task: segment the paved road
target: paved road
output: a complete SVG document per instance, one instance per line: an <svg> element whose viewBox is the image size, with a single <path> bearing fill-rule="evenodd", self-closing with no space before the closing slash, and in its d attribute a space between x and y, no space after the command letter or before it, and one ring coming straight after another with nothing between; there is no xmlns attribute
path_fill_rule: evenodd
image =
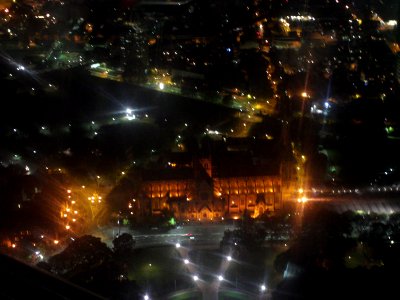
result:
<svg viewBox="0 0 400 300"><path fill-rule="evenodd" d="M167 232L162 232L158 230L154 230L145 233L137 231L133 231L126 227L122 227L118 228L117 226L98 229L90 233L91 234L102 238L102 240L110 246L114 237L119 233L121 234L126 232L132 234L136 242L136 247L145 247L157 245L181 243L182 245L190 243L191 247L215 248L218 247L225 230L234 229L234 225L220 224L198 224L194 225L187 225L178 227Z"/></svg>

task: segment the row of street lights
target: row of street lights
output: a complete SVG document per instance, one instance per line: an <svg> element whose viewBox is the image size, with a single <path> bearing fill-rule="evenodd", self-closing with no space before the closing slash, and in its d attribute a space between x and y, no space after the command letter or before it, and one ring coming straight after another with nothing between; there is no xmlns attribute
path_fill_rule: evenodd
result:
<svg viewBox="0 0 400 300"><path fill-rule="evenodd" d="M267 288L265 284L261 284L259 288L261 293L265 293L267 290ZM193 282L198 282L200 279L199 275L197 274L192 275ZM223 274L220 274L215 277L218 279L218 282L221 282L225 280ZM185 265L189 265L190 263L189 259L184 257L183 262ZM231 255L229 255L225 257L226 261L231 262L233 259ZM180 249L181 247L181 245L178 241L175 245L176 249Z"/></svg>
<svg viewBox="0 0 400 300"><path fill-rule="evenodd" d="M259 290L262 295L266 295L265 294L267 290L267 286L263 283L259 286ZM188 269L190 273L190 267L191 262L187 257L182 260L184 264ZM193 281L197 283L201 280L198 274L191 272L192 273L194 273L191 277ZM181 250L184 250L180 242L176 242L178 243L175 243L175 247L182 256ZM221 274L215 276L219 283L220 282L226 281L224 277L222 272ZM229 255L225 257L225 258L227 262L231 262L233 259L231 255ZM150 300L150 296L147 292L143 297L144 300ZM151 264L148 265L151 266Z"/></svg>

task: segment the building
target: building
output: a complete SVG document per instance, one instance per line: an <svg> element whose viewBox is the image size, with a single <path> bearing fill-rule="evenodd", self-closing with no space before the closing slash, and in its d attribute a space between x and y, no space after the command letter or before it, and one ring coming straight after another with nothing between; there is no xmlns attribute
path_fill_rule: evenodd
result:
<svg viewBox="0 0 400 300"><path fill-rule="evenodd" d="M194 157L189 160L186 154L184 159L177 156L165 163L165 168L142 171L142 182L141 207L153 215L160 214L163 209L173 210L177 219L186 220L220 220L224 218L239 218L246 210L251 216L256 217L267 212L273 212L282 208L282 193L281 189L282 183L280 172L280 164L278 159L272 164L270 159L266 161L251 153L240 151L228 151L218 155L200 158Z"/></svg>
<svg viewBox="0 0 400 300"><path fill-rule="evenodd" d="M249 212L251 216L256 217L266 212L273 212L282 207L281 179L279 174L274 174L260 168L254 168L253 166L243 169L237 169L236 172L226 172L213 177L214 196L221 199L225 205L224 210L225 215L235 218L240 217L245 211Z"/></svg>
<svg viewBox="0 0 400 300"><path fill-rule="evenodd" d="M189 167L177 167L175 163L170 163L168 168L157 170L149 170L143 171L142 176L143 183L142 188L142 195L141 200L146 204L141 206L146 208L147 211L154 215L160 214L163 209L173 210L176 218L183 220L185 219L198 220L211 220L223 216L221 201L214 199L213 194L212 183L210 179L199 164Z"/></svg>

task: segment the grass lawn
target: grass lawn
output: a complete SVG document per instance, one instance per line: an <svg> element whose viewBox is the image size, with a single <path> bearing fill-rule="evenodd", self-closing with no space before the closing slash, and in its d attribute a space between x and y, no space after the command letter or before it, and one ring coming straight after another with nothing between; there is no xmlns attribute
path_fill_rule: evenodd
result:
<svg viewBox="0 0 400 300"><path fill-rule="evenodd" d="M180 259L175 247L169 246L161 246L157 247L145 248L136 249L133 261L129 267L129 271L128 276L130 280L135 280L139 286L153 294L156 293L162 295L166 293L170 293L175 291L175 286L177 291L178 290L194 287L192 281Z"/></svg>
<svg viewBox="0 0 400 300"><path fill-rule="evenodd" d="M282 279L282 275L276 272L274 268L275 257L287 249L282 246L270 246L272 247L262 248L257 251L253 251L244 256L241 260L233 260L226 273L226 277L230 286L245 290L252 292L258 291L261 285L264 284L270 288L274 288Z"/></svg>
<svg viewBox="0 0 400 300"><path fill-rule="evenodd" d="M272 246L257 250L247 254L240 259L233 258L228 264L226 271L222 274L223 266L227 267L227 261L225 256L218 250L193 250L189 252L189 259L191 263L195 265L197 273L201 279L210 282L214 281L219 274L223 275L224 279L222 287L235 289L236 288L253 293L257 293L262 283L271 288L275 287L278 282L282 279L280 274L275 271L273 265L276 256L286 249L284 246ZM160 246L158 247L136 249L133 260L129 268L129 272L128 276L130 280L135 280L137 284L154 296L161 297L179 290L196 288L192 278L182 261L175 247L173 246Z"/></svg>

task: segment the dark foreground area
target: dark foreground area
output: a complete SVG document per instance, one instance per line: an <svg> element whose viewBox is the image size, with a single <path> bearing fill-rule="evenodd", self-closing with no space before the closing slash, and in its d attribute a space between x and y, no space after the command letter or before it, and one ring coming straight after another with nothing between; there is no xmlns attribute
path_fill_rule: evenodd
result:
<svg viewBox="0 0 400 300"><path fill-rule="evenodd" d="M3 299L65 299L106 299L102 297L82 288L54 276L49 273L27 265L14 259L4 255L0 255L1 279L0 298Z"/></svg>

